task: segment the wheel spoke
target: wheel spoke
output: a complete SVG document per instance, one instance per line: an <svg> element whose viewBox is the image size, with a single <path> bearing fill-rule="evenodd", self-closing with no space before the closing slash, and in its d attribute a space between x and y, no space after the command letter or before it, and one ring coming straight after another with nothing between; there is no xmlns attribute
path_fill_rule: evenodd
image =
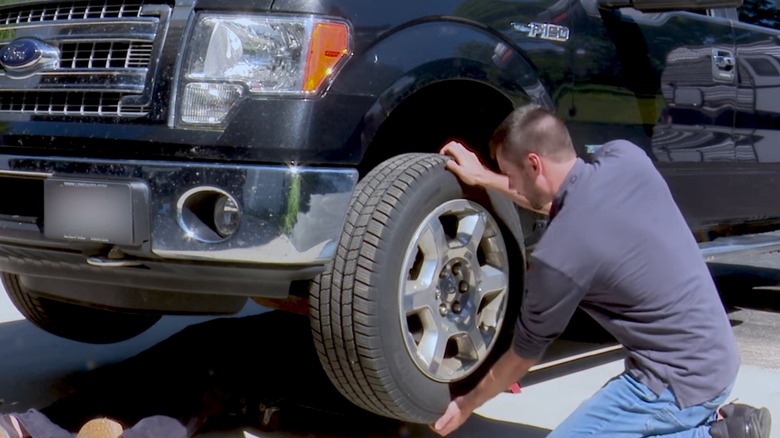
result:
<svg viewBox="0 0 780 438"><path fill-rule="evenodd" d="M430 259L441 260L445 253L448 247L448 238L441 223L437 218L433 218L432 220L428 221L419 238L419 247L423 254L426 260Z"/></svg>
<svg viewBox="0 0 780 438"><path fill-rule="evenodd" d="M461 218L458 225L457 239L474 254L476 254L486 229L486 218L484 213L478 212Z"/></svg>
<svg viewBox="0 0 780 438"><path fill-rule="evenodd" d="M466 334L466 339L470 347L470 351L460 353L474 360L478 360L484 358L487 353L487 346L485 336L475 320L470 326ZM461 345L465 343L462 341Z"/></svg>
<svg viewBox="0 0 780 438"><path fill-rule="evenodd" d="M476 325L484 325L489 328L496 328L504 312L505 300L508 289L508 274L490 265L484 265L480 271L480 281L471 299L475 308L481 309L479 315L475 315Z"/></svg>
<svg viewBox="0 0 780 438"><path fill-rule="evenodd" d="M476 287L477 304L487 296L499 294L507 289L509 280L507 273L490 265L485 265L480 268L477 288Z"/></svg>
<svg viewBox="0 0 780 438"><path fill-rule="evenodd" d="M414 313L423 309L434 310L435 292L430 284L425 284L419 280L407 282L403 298L403 308L406 314Z"/></svg>
<svg viewBox="0 0 780 438"><path fill-rule="evenodd" d="M422 259L419 269L412 278L408 278L404 287L402 306L407 314L425 308L434 309L435 289L435 284L441 264L442 257L446 252L447 244L447 237L439 220L435 218L427 223L421 234L417 244L417 250ZM411 257L409 261L414 262L417 257ZM407 271L411 271L412 266L407 266Z"/></svg>
<svg viewBox="0 0 780 438"><path fill-rule="evenodd" d="M449 337L449 333L444 326L438 325L436 329L427 329L419 347L419 353L424 362L428 365L428 371L435 374L440 372L444 361Z"/></svg>

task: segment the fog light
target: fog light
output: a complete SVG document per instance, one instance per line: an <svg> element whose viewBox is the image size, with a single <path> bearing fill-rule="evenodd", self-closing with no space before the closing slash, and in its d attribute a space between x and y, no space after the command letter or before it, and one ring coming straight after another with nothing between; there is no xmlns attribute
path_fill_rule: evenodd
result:
<svg viewBox="0 0 780 438"><path fill-rule="evenodd" d="M217 233L223 237L228 237L235 233L238 228L240 221L240 215L238 206L233 198L224 194L220 194L215 204L214 215L214 222Z"/></svg>
<svg viewBox="0 0 780 438"><path fill-rule="evenodd" d="M235 84L201 83L191 83L186 85L183 96L182 115L182 120L187 123L198 124L206 124L217 125L222 123L233 106L243 95L243 87Z"/></svg>
<svg viewBox="0 0 780 438"><path fill-rule="evenodd" d="M184 193L179 199L177 206L177 213L180 226L189 236L202 242L215 243L225 241L236 233L240 225L241 215L239 205L231 195L217 188L204 186L194 188Z"/></svg>

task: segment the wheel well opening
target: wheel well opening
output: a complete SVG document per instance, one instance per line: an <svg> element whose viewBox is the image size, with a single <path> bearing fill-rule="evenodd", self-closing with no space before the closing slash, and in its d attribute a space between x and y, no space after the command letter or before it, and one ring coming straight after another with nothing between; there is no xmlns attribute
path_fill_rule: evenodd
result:
<svg viewBox="0 0 780 438"><path fill-rule="evenodd" d="M411 152L437 152L448 140L458 140L478 150L487 164L494 165L489 155L488 143L493 132L500 123L513 109L512 101L495 89L477 82L464 80L454 80L431 85L415 93L394 109L378 130L365 153L359 169L362 176L383 161L393 156Z"/></svg>

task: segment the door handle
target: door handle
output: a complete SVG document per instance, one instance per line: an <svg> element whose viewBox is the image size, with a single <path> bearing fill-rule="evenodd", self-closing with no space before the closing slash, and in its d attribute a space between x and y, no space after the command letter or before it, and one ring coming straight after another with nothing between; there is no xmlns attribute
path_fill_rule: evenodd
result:
<svg viewBox="0 0 780 438"><path fill-rule="evenodd" d="M729 71L733 68L734 64L734 58L729 56L718 55L713 57L713 61L716 66L720 69L725 71Z"/></svg>
<svg viewBox="0 0 780 438"><path fill-rule="evenodd" d="M735 69L736 61L732 50L712 48L712 70L713 78L717 81L733 82L736 76L736 67Z"/></svg>

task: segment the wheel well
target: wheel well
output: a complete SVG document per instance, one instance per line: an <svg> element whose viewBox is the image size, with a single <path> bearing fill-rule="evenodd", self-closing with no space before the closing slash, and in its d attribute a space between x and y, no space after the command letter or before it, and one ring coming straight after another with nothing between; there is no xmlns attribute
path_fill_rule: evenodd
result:
<svg viewBox="0 0 780 438"><path fill-rule="evenodd" d="M411 95L393 110L379 128L363 157L359 169L362 176L379 164L390 157L410 152L437 152L447 141L456 139L475 148L481 153L487 164L491 164L488 148L488 142L494 130L513 109L512 101L492 87L474 81L454 80L431 85Z"/></svg>

